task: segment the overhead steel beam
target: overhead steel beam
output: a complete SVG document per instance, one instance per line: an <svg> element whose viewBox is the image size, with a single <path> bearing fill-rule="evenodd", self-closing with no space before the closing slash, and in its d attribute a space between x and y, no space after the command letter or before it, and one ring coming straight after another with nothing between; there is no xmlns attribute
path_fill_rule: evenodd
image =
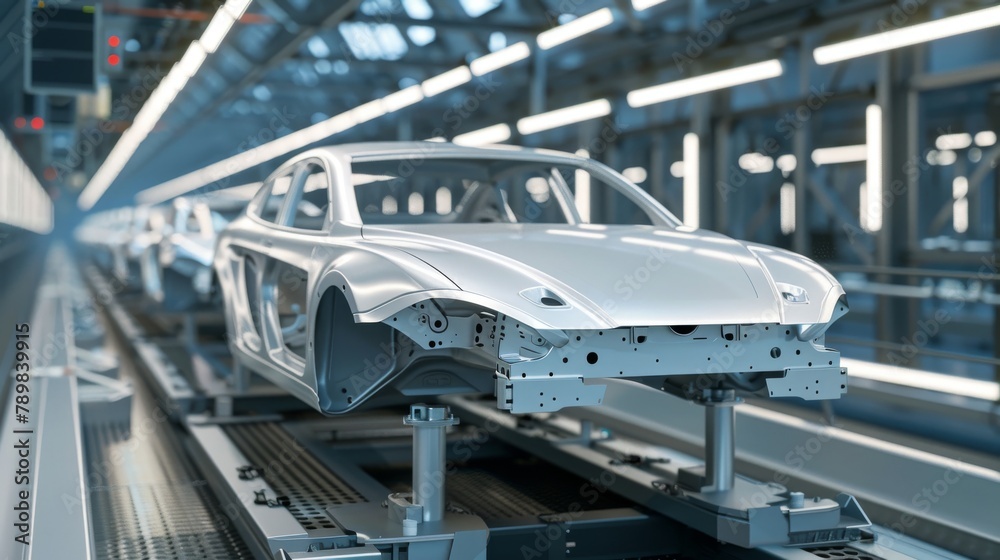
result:
<svg viewBox="0 0 1000 560"><path fill-rule="evenodd" d="M912 89L918 91L927 91L968 85L1000 79L1000 61L954 71L930 74L926 73L919 73L910 78L909 82Z"/></svg>

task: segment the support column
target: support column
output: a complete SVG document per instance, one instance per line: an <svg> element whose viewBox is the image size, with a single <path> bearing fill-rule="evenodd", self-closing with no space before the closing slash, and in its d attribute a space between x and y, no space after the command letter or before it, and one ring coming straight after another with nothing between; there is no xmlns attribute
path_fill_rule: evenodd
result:
<svg viewBox="0 0 1000 560"><path fill-rule="evenodd" d="M813 121L811 117L803 122L797 122L798 127L794 130L792 141L793 153L796 159L796 166L791 175L791 181L794 185L795 199L794 209L795 221L795 228L792 239L792 248L795 252L811 257L811 241L809 235L809 212L807 183L809 170L812 166L811 159L811 149ZM802 99L808 99L811 85L812 53L814 41L807 36L803 36L799 49L798 75L799 81L799 94Z"/></svg>
<svg viewBox="0 0 1000 560"><path fill-rule="evenodd" d="M193 353L198 344L198 327L194 312L188 312L183 315L182 332L182 337L185 344Z"/></svg>
<svg viewBox="0 0 1000 560"><path fill-rule="evenodd" d="M445 481L446 433L447 427L458 424L458 419L453 416L446 405L436 405L416 404L411 406L410 415L404 419L404 423L414 428L413 439L412 482L413 489L412 504L422 507L422 521L441 521L445 510Z"/></svg>
<svg viewBox="0 0 1000 560"><path fill-rule="evenodd" d="M734 403L730 402L705 404L706 421L705 428L706 449L705 468L705 485L717 492L727 491L732 489L735 483L734 457L735 453L735 426Z"/></svg>

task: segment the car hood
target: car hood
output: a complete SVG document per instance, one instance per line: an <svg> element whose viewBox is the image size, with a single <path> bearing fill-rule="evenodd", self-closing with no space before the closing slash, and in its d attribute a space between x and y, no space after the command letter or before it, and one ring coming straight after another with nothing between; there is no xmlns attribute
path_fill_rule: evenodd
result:
<svg viewBox="0 0 1000 560"><path fill-rule="evenodd" d="M805 287L801 273L777 281L805 288L811 301L797 304L790 315L776 282L757 251L745 244L714 232L646 226L580 226L525 224L448 224L444 225L364 226L363 238L392 246L419 258L455 283L459 288L505 304L503 308L519 310L554 328L581 328L581 321L592 327L757 323L813 323L830 320L824 302L840 287L827 273L814 271ZM800 256L759 245L760 249L780 252L780 256L805 270L811 262Z"/></svg>

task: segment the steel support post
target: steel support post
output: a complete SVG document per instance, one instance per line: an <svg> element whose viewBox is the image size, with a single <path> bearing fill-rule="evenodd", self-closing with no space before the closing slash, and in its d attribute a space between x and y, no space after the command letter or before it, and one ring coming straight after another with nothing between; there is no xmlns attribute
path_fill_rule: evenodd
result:
<svg viewBox="0 0 1000 560"><path fill-rule="evenodd" d="M712 491L721 492L731 490L735 483L734 457L735 453L735 426L734 403L730 402L705 404L705 485L711 487Z"/></svg>
<svg viewBox="0 0 1000 560"><path fill-rule="evenodd" d="M193 312L183 314L182 331L182 338L186 346L193 352L197 346L198 342L198 328L196 319Z"/></svg>
<svg viewBox="0 0 1000 560"><path fill-rule="evenodd" d="M915 113L908 112L908 105L914 99L907 95L906 84L895 78L896 70L911 64L911 58L902 52L887 52L879 55L876 100L882 111L881 134L882 156L881 174L882 194L882 226L875 239L876 266L909 266L905 260L909 248L907 242L910 199L916 196L915 183L906 176L916 163L916 155L909 153L914 145L906 139L915 133ZM907 302L890 296L878 296L877 301L877 340L889 342L898 342L907 337L912 337L916 329L916 318L911 315ZM876 275L878 282L892 283L892 275ZM879 350L879 361L888 361L890 352Z"/></svg>
<svg viewBox="0 0 1000 560"><path fill-rule="evenodd" d="M412 503L422 508L422 518L424 522L439 521L443 518L445 507L445 477L446 435L447 427L458 424L458 419L451 414L449 407L442 405L415 404L411 406L410 415L404 419L404 423L413 427L413 446L412 479L413 492Z"/></svg>
<svg viewBox="0 0 1000 560"><path fill-rule="evenodd" d="M1000 174L995 173L994 176L994 239L1000 239ZM1000 306L993 306L993 346L994 356L1000 360ZM994 365L994 379L1000 384L1000 365ZM994 293L1000 293L1000 281L994 281L993 285L994 289ZM998 270L989 270L993 274L997 274Z"/></svg>
<svg viewBox="0 0 1000 560"><path fill-rule="evenodd" d="M795 194L794 212L795 218L795 227L792 240L792 250L804 255L811 255L811 246L808 227L809 207L807 203L809 194L807 187L809 164L812 122L811 118L803 122L796 122L797 127L793 134L792 147L797 164L791 176ZM812 49L814 41L810 36L806 35L802 37L798 55L799 91L800 97L807 100L810 93L810 85L811 70L813 66Z"/></svg>

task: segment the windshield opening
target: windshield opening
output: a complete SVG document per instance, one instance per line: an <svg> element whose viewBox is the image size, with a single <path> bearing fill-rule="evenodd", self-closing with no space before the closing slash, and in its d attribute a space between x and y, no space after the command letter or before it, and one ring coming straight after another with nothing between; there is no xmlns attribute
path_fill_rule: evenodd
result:
<svg viewBox="0 0 1000 560"><path fill-rule="evenodd" d="M452 158L428 158L423 160L393 159L352 162L351 177L362 222L366 224L522 223L533 224L652 224L656 221L647 210L630 199L619 190L583 168L546 162Z"/></svg>

